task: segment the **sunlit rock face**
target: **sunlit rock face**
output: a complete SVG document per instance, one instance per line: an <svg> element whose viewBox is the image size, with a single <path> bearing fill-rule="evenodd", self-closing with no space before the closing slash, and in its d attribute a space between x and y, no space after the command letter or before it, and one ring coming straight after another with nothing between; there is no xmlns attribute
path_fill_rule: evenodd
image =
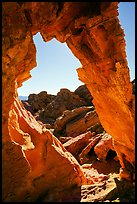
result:
<svg viewBox="0 0 137 204"><path fill-rule="evenodd" d="M12 184L6 191L8 196L4 196L4 201L19 201L21 200L25 202L34 201L38 200L41 196L46 197L47 201L50 201L50 195L52 198L51 200L61 200L65 199L67 190L73 194L74 189L78 189L82 184L86 184L87 180L83 173L82 169L75 158L65 149L60 141L49 131L45 129L42 129L42 127L35 119L30 112L26 111L21 102L17 99L15 99L9 114L9 132L11 140L15 142L10 144L10 149L5 147L3 152L3 156L7 162L9 161L9 174L7 171L7 175L4 175L4 180L6 179L10 184L11 180L15 183L15 189ZM14 171L12 168L12 157L14 158ZM8 157L6 150L9 149L9 155ZM11 162L6 159L11 158ZM5 166L6 164L5 160L4 162ZM3 169L5 173L6 169Z"/></svg>
<svg viewBox="0 0 137 204"><path fill-rule="evenodd" d="M125 49L125 43L123 30L120 26L118 18L118 2L25 2L2 2L2 11L2 118L3 166L3 201L12 201L35 200L40 196L40 192L44 188L48 188L51 193L53 183L56 183L54 187L58 188L59 179L63 179L62 175L65 168L60 171L60 168L54 164L55 160L63 162L63 165L67 165L69 170L66 174L68 181L65 181L64 191L75 184L80 185L82 176L81 171L77 172L74 170L76 161L73 162L58 141L47 130L44 134L42 130L34 120L32 116L27 115L23 110L21 113L21 105L15 100L17 87L21 86L24 81L30 78L30 70L36 66L36 51L33 39L33 35L40 31L44 41L49 41L54 37L61 42L66 42L68 46L76 57L80 60L82 67L78 69L77 68L79 79L85 83L93 97L93 102L100 120L103 127L114 139L114 146L123 169L127 168L125 160L134 165L135 160L134 155L135 144L134 143L134 97L132 94L132 86L130 82L129 70L127 64ZM46 161L42 155L45 150L43 150L48 143L49 153ZM62 193L58 193L55 197L49 196L51 200L55 200ZM48 175L43 174L43 171L47 172L48 167L51 170ZM40 178L32 184L33 179L39 177ZM68 184L69 178L73 178L71 183ZM71 173L72 177L67 175L73 169ZM54 175L58 177L56 182ZM40 177L43 176L42 183ZM28 142L32 145L27 146ZM21 148L30 148L29 150ZM12 140L16 141L13 144Z"/></svg>

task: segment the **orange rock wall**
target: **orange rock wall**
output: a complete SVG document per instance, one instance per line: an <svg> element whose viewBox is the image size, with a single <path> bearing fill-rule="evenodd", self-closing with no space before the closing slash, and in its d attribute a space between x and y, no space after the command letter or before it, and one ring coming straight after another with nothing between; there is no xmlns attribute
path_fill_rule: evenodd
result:
<svg viewBox="0 0 137 204"><path fill-rule="evenodd" d="M135 125L134 116L134 97L132 94L132 86L130 80L129 71L126 58L125 47L124 33L120 26L119 21L117 17L118 14L117 9L117 3L112 3L109 9L103 10L102 6L101 13L102 15L92 18L82 18L75 21L75 25L79 28L83 28L83 32L79 35L73 35L68 38L66 42L76 56L81 62L84 67L77 69L78 73L79 79L85 83L87 87L90 91L94 99L93 100L97 112L102 125L109 134L113 136L115 143L115 147L119 157L122 167L124 168L123 160L124 156L130 163L134 164L135 146L135 133L134 129Z"/></svg>
<svg viewBox="0 0 137 204"><path fill-rule="evenodd" d="M35 201L44 194L48 194L48 196L52 195L52 199L56 200L63 199L66 193L64 193L64 189L69 189L70 192L73 192L73 186L75 186L75 189L82 185L82 184L86 184L87 181L81 168L77 161L70 153L66 151L61 142L55 137L52 134L49 130L43 129L31 114L30 112L26 111L21 102L16 98L13 104L9 114L9 133L12 141L13 141L10 145L11 151L8 156L6 151L3 151L3 156L4 166L8 165L9 168L7 173L3 168L4 175L3 176L5 183L9 182L10 184L12 178L12 182L16 184L11 186L7 190L5 185L5 190L8 194L3 196L4 201L21 201L28 202ZM12 162L12 157L14 158L14 162ZM9 156L11 160L7 160ZM7 161L10 163L7 165ZM68 171L64 171L65 168Z"/></svg>
<svg viewBox="0 0 137 204"><path fill-rule="evenodd" d="M3 2L2 5L2 120L3 154L3 198L5 201L14 200L20 196L15 193L19 186L23 189L26 184L22 184L23 178L28 178L30 170L35 163L30 159L30 166L23 155L22 149L20 145L11 142L9 129L16 142L23 142L24 133L30 134L28 131L37 132L37 127L29 125L23 126L24 122L28 124L27 118L22 124L22 119L16 115L20 113L18 105L14 111L13 107L14 99L17 95L17 87L21 86L23 81L27 80L30 76L30 70L36 66L36 51L32 36L40 31L44 41L49 41L54 37L61 42L66 42L69 47L74 54L82 62L82 68L77 69L79 78L84 82L90 91L94 99L94 103L101 122L105 130L113 137L116 150L122 166L124 169L124 158L134 164L134 106L133 108L134 101L126 58L125 47L124 34L121 28L117 17L118 13L117 9L118 3L116 2L26 2ZM13 116L15 123L8 127L9 110L14 112ZM36 164L42 157L37 157L38 151L33 151L36 157ZM44 135L44 140L51 141L49 137L46 140ZM54 148L54 155L58 157ZM25 135L26 138L30 138L29 135ZM28 158L31 158L31 154L28 154ZM8 177L7 176L10 168L10 173ZM24 115L23 118L29 117ZM49 160L46 161L48 165ZM17 129L13 127L18 127Z"/></svg>

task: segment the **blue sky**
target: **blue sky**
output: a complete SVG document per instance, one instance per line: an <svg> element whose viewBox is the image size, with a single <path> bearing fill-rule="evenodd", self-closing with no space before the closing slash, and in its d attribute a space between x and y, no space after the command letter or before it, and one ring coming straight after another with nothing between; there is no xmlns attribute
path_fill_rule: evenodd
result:
<svg viewBox="0 0 137 204"><path fill-rule="evenodd" d="M46 91L50 94L57 94L61 88L67 88L71 91L73 91L79 86L84 83L78 80L76 68L81 67L80 61L72 54L71 50L67 47L66 43L61 43L54 39L48 42L44 42L40 34L39 33L33 37L36 46L37 52L36 56L37 66L31 72L32 77L28 81L24 82L22 87L18 88L18 94L21 96L27 96L32 93L38 93L42 91ZM125 33L126 45L126 49L128 65L130 70L130 76L132 81L135 77L135 2L120 2L119 5L119 15L120 23Z"/></svg>
<svg viewBox="0 0 137 204"><path fill-rule="evenodd" d="M127 56L128 66L130 70L130 74L131 82L135 77L135 2L121 2L119 5L119 17L120 23L122 27L124 30L126 42L126 52Z"/></svg>

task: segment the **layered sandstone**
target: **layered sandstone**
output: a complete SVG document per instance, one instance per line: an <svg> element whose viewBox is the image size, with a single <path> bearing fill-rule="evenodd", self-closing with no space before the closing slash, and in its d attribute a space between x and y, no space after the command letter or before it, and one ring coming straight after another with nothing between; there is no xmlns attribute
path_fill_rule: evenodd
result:
<svg viewBox="0 0 137 204"><path fill-rule="evenodd" d="M78 159L78 157L81 152L84 148L86 146L87 146L90 140L94 134L89 131L90 132L87 132L83 134L79 135L74 138L71 139L62 145L68 150L68 151L72 153L75 157L76 158Z"/></svg>
<svg viewBox="0 0 137 204"><path fill-rule="evenodd" d="M79 95L79 97L84 99L87 103L88 106L94 105L92 103L93 98L91 94L87 88L85 84L80 86L73 92L78 95Z"/></svg>
<svg viewBox="0 0 137 204"><path fill-rule="evenodd" d="M30 94L27 101L23 101L23 103L27 110L31 111L31 112L35 117L37 121L41 121L44 123L48 123L52 125L52 127L54 123L56 119L56 118L63 114L64 111L67 110L71 110L78 107L90 104L92 103L88 101L85 98L81 97L77 94L74 93L76 92L71 92L70 90L63 88L65 89L61 89L56 95L47 94L47 92L45 91L43 91L38 94ZM90 94L89 91L88 94Z"/></svg>
<svg viewBox="0 0 137 204"><path fill-rule="evenodd" d="M48 121L52 124L54 123L55 119L61 115L66 110L71 110L77 107L83 106L87 104L86 103L85 100L81 98L77 95L69 90L64 88L65 89L62 89L58 92L56 97L44 108L40 111L39 116L38 118L42 118L43 120L48 122Z"/></svg>
<svg viewBox="0 0 137 204"><path fill-rule="evenodd" d="M44 176L45 182L41 182L41 177L35 180L34 185L30 182L30 176L32 179L36 172L47 171L48 166L51 167L54 162L51 158L63 159L64 163L71 166L74 184L80 182L77 170L74 166L75 161L71 163L67 152L67 158L58 152L60 144L49 132L42 133L40 128L36 122L28 126L28 120L35 121L31 117L21 114L21 122L25 117L30 118L21 123L23 130L18 132L18 126L19 108L16 115L13 113L14 122L12 130L17 141L16 144L12 142L10 137L8 124L9 116L14 109L14 98L16 94L17 87L21 86L24 81L30 78L30 70L36 66L36 51L33 39L33 35L40 31L44 41L50 40L54 37L61 42L66 42L69 47L75 56L80 60L82 67L78 69L77 68L79 79L85 83L90 92L93 97L92 101L96 108L97 113L104 128L114 139L114 146L124 172L125 169L132 173L134 166L135 159L134 155L135 151L134 124L134 97L132 94L132 87L130 80L129 71L126 58L125 47L124 33L119 23L117 10L118 2L2 2L2 11L2 117L3 157L2 161L3 175L3 200L6 201L37 199L40 194L40 190L48 188L51 192L53 181L53 176L52 171L47 175L50 180L49 184L44 173ZM26 147L30 139L30 130L31 134L35 133L36 144L31 143L31 148L36 145L37 148L26 151L27 158L23 156L22 147L22 143ZM49 150L50 154L46 161L41 155L44 149L42 140L50 146ZM57 165L54 175L60 175L59 178L63 179ZM36 164L41 160L41 164L35 173ZM31 161L32 155L38 159ZM42 135L37 141L36 136L40 134ZM123 172L122 177L128 177ZM66 190L70 185L66 183ZM21 137L26 137L24 142ZM50 196L51 201L55 199ZM31 192L28 192L28 185ZM132 168L128 168L131 164Z"/></svg>
<svg viewBox="0 0 137 204"><path fill-rule="evenodd" d="M68 190L73 192L73 187L77 188L83 184L86 184L86 178L83 173L82 169L75 158L66 150L58 139L56 139L50 131L42 129L41 125L37 122L30 112L27 112L19 100L15 99L14 103L10 112L9 123L9 133L12 141L13 153L16 148L16 157L14 156L16 167L15 169L16 175L13 174L12 166L9 166L9 174L7 171L7 177L5 174L4 177L10 184L10 175L17 187L13 188L9 188L7 192L8 196L7 198L5 194L3 201L19 201L21 200L25 202L35 201L40 197L44 195L46 200L46 193L47 195L47 202L51 195L53 200L64 200L66 196L64 189ZM4 152L3 156L7 162L6 156L8 155ZM18 148L23 154L21 158ZM20 186L20 180L23 183ZM64 172L64 168L68 170ZM13 154L10 155L13 156Z"/></svg>
<svg viewBox="0 0 137 204"><path fill-rule="evenodd" d="M46 94L48 93L45 91L43 91L38 94L30 94L28 97L28 103L30 104L33 111L36 112L39 110L44 109L53 99L54 101L55 96L50 94Z"/></svg>
<svg viewBox="0 0 137 204"><path fill-rule="evenodd" d="M102 139L98 142L99 143L95 145L94 150L99 159L106 159L108 153L111 149L113 152L114 148L113 145L112 138L109 134L105 133L102 137Z"/></svg>
<svg viewBox="0 0 137 204"><path fill-rule="evenodd" d="M72 110L68 110L64 111L62 115L56 119L55 123L54 124L54 134L58 136L67 136L74 137L78 135L88 131L88 128L92 127L97 121L98 123L98 117L95 110L93 106L89 107L83 106Z"/></svg>

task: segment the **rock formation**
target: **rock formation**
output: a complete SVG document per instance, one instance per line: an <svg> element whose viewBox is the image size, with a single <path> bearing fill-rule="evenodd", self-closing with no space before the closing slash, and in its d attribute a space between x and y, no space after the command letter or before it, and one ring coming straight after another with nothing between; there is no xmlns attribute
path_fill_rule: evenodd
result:
<svg viewBox="0 0 137 204"><path fill-rule="evenodd" d="M85 146L79 155L80 164L81 164L88 163L86 162L90 159L89 156L89 152L91 155L91 150L93 154L94 150L92 149L94 148L97 143L98 143L101 138L101 134L98 135L94 135L90 140L88 144L88 145Z"/></svg>
<svg viewBox="0 0 137 204"><path fill-rule="evenodd" d="M81 97L77 94L74 93L76 92L71 92L70 90L63 88L65 89L61 89L56 95L47 94L47 92L45 91L41 92L38 94L30 94L28 98L28 101L23 101L23 103L27 110L30 110L33 115L35 116L36 120L39 120L43 122L44 123L48 123L52 125L53 125L57 117L58 117L66 110L71 110L78 107L90 104L92 103L88 101L86 101L86 98ZM88 91L86 92L90 94ZM30 108L31 106L31 110Z"/></svg>
<svg viewBox="0 0 137 204"><path fill-rule="evenodd" d="M67 89L61 89L60 92L58 92L56 97L44 108L43 109L39 114L39 118L43 118L43 121L46 121L52 123L50 124L54 123L55 119L60 116L63 112L63 111L67 110L71 110L77 107L79 107L87 104L86 103L86 102L77 95Z"/></svg>
<svg viewBox="0 0 137 204"><path fill-rule="evenodd" d="M99 119L95 110L93 111L91 111L85 114L86 115L82 117L84 118L80 118L79 120L73 121L66 125L66 132L68 136L72 136L73 137L80 134L85 132L94 126L99 122Z"/></svg>
<svg viewBox="0 0 137 204"><path fill-rule="evenodd" d="M64 111L62 115L56 119L55 123L54 124L54 134L58 136L69 136L74 137L78 135L87 131L88 131L89 126L90 127L98 121L98 118L95 111L93 106L91 107L82 106L82 107L77 108L69 111L69 110ZM90 118L91 119L90 124L86 124L86 118ZM88 117L88 115L93 115L90 117ZM96 117L93 117L94 116Z"/></svg>
<svg viewBox="0 0 137 204"><path fill-rule="evenodd" d="M80 86L73 92L76 94L81 98L83 98L86 102L88 107L89 106L93 105L92 102L93 98L91 94L87 88L85 84Z"/></svg>
<svg viewBox="0 0 137 204"><path fill-rule="evenodd" d="M114 149L112 139L112 137L106 133L102 136L102 137L100 141L99 140L98 144L95 145L94 150L99 159L106 159L108 153L111 149L113 151Z"/></svg>
<svg viewBox="0 0 137 204"><path fill-rule="evenodd" d="M4 177L9 183L11 177L16 184L16 188L11 187L6 190L8 196L4 195L6 196L2 199L5 201L18 201L22 200L25 202L29 202L34 201L38 199L44 195L45 199L50 200L50 195L53 200L60 199L64 200L66 196L64 190L65 189L73 192L73 187L77 188L83 184L87 184L86 178L80 166L77 161L63 146L52 134L50 131L42 129L40 125L31 114L31 113L26 111L18 99L15 99L12 109L9 114L9 131L11 140L15 142L11 144L12 149L16 151L16 157L14 154L14 158L16 165L17 165L15 169L16 175L14 175L14 171L12 170L12 166L10 166L9 171ZM3 162L9 161L6 159L8 152L3 152L3 157L7 160ZM21 152L22 150L23 155L18 154L20 148ZM21 172L20 169L22 165L24 166ZM47 191L48 193L48 198L46 198ZM68 170L64 172L64 168ZM12 153L10 157L13 157ZM22 185L19 183L22 182Z"/></svg>
<svg viewBox="0 0 137 204"><path fill-rule="evenodd" d="M99 119L94 106L90 106L88 105L92 105L92 97L85 85L81 85L81 86L77 88L74 92L74 93L69 91L68 89L62 89L55 96L49 94L48 95L46 91L41 92L38 94L31 94L28 96L28 100L22 101L22 104L23 102L25 108L33 114L36 120L44 126L49 129L53 129L53 134L59 138L63 136L68 137L74 137L80 134L84 133L88 131L100 133L104 130L100 123Z"/></svg>
<svg viewBox="0 0 137 204"><path fill-rule="evenodd" d="M49 94L48 95L46 91L43 91L38 94L30 94L28 97L28 103L30 104L33 111L36 112L39 110L41 110L41 109L46 107L55 97L54 95Z"/></svg>
<svg viewBox="0 0 137 204"><path fill-rule="evenodd" d="M78 160L78 157L81 152L84 148L84 147L88 145L90 140L94 134L89 131L89 132L76 136L76 137L71 139L62 145L66 148L64 149L66 149L74 155L76 159L77 158Z"/></svg>
<svg viewBox="0 0 137 204"><path fill-rule="evenodd" d="M90 131L83 134L79 135L74 138L69 137L68 141L66 141L63 145L77 160L82 164L89 162L93 162L91 158L93 155L94 154L98 160L105 160L109 157L114 158L114 156L116 156L115 150L113 146L113 141L111 136L106 133L98 134L97 134L94 132L91 133Z"/></svg>
<svg viewBox="0 0 137 204"><path fill-rule="evenodd" d="M21 110L21 107L15 99L17 95L16 89L21 86L23 82L27 80L31 77L30 70L36 66L36 49L33 40L33 35L40 32L45 42L50 40L54 37L61 42L66 42L68 46L76 57L80 60L82 67L77 69L79 79L85 83L93 98L92 102L95 106L100 121L103 127L114 139L114 147L117 153L122 168L121 173L121 177L128 178L134 173L135 151L134 112L135 114L134 103L135 96L132 93L132 87L130 80L129 71L126 58L125 47L124 33L119 23L118 14L118 2L2 2L2 148L2 169L2 188L3 186L2 195L3 201L36 201L42 194L44 189L49 189L45 194L49 196L45 201L63 200L63 196L67 194L67 190L72 188L75 189L74 185L81 185L81 181L87 177L83 174L80 167L74 158L72 158L57 139L48 131L43 133L41 128L31 115ZM54 162L53 157L56 161L61 161L68 167L64 177L62 177L62 172L59 167L57 162L57 167ZM48 153L46 159L43 154L45 146ZM60 184L60 178L62 182L60 189L64 189L64 192L57 190ZM22 146L31 150L22 150ZM51 193L54 187L55 194ZM53 164L56 169L53 170ZM50 172L46 175L44 172Z"/></svg>
<svg viewBox="0 0 137 204"><path fill-rule="evenodd" d="M41 92L38 94L31 94L28 96L28 100L22 101L23 104L26 109L32 113L37 121L42 125L47 128L52 130L55 136L59 138L63 136L68 137L74 137L86 132L90 130L92 132L100 133L104 131L104 130L100 122L94 106L90 106L88 105L92 105L92 97L89 92L85 85L81 85L81 86L77 88L74 92L74 93L69 91L68 89L63 89L54 96L49 94L48 95L46 91Z"/></svg>

